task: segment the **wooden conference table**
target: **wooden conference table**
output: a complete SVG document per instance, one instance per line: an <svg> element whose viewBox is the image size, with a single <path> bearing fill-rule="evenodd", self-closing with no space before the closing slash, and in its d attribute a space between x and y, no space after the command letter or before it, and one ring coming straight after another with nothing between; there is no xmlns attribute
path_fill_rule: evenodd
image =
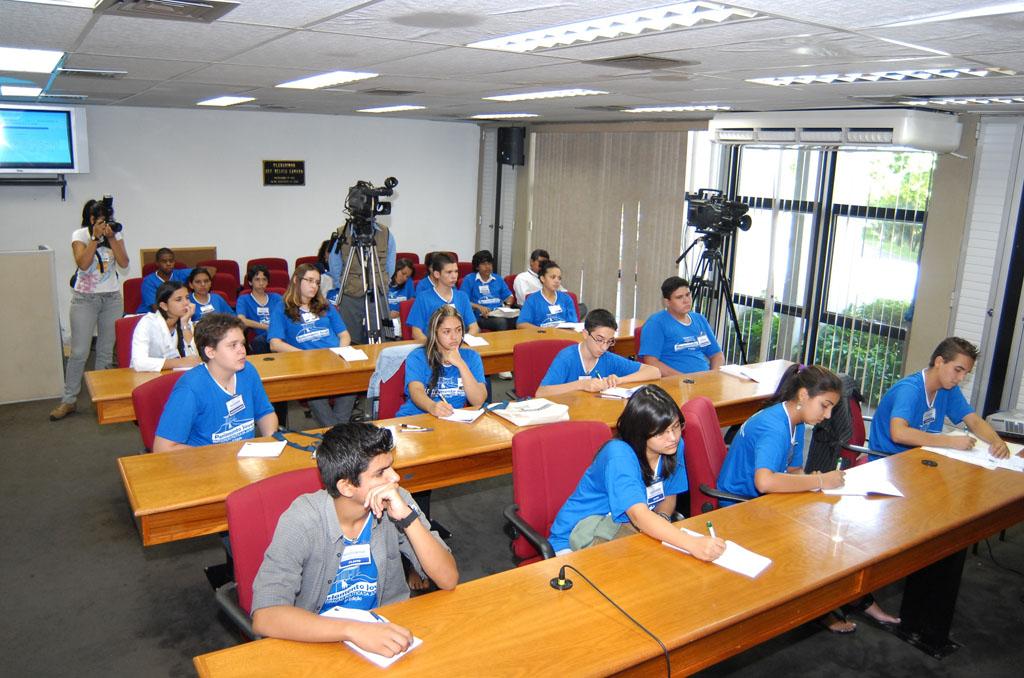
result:
<svg viewBox="0 0 1024 678"><path fill-rule="evenodd" d="M226 531L225 499L230 492L272 475L314 465L308 452L287 446L279 458L237 458L240 442L169 452L119 457L118 467L144 545L152 545ZM428 432L398 432L394 468L402 474L402 486L411 491L439 488L511 472L511 439L517 428L497 415L486 414L471 425L445 421L426 415L379 421L381 425L415 424L434 429ZM714 402L723 425L745 422L775 388L715 371L689 375L690 384L681 376L658 381L680 403L697 396L706 396ZM595 394L578 393L550 398L569 405L572 420L601 420L614 427L625 401L600 398ZM288 436L303 445L316 444L316 440L297 434Z"/></svg>
<svg viewBox="0 0 1024 678"><path fill-rule="evenodd" d="M421 646L391 666L387 675L562 675L567 676L664 675L665 665L660 648L571 571L566 573L575 586L562 592L548 586L562 564L576 566L670 649L673 674L685 675L712 665L917 570L1024 519L1024 474L1001 470L990 471L918 449L852 469L848 476L862 473L887 478L905 493L905 498L826 497L816 493L766 496L681 523L704 533L704 522L711 516L718 534L772 559L773 563L754 580L678 553L641 534L459 585L455 590L437 592L381 608L378 612L424 639ZM379 670L340 643L311 644L266 639L195 657L194 664L201 677L326 675L379 675ZM830 539L828 518L836 513L851 518L846 539L837 543ZM936 467L922 466L923 458L938 462Z"/></svg>
<svg viewBox="0 0 1024 678"><path fill-rule="evenodd" d="M327 349L250 356L249 360L257 369L271 402L321 397L340 394L366 392L378 355L383 348L414 342L388 342L390 343L357 346L368 354L368 360L349 362ZM98 423L105 424L134 421L135 417L131 394L136 387L169 372L134 372L129 367L85 372L85 382L96 410ZM482 334L489 344L475 349L482 356L486 375L512 370L512 352L517 343L542 339L566 339L578 341L581 334L567 329L520 329ZM621 322L613 351L624 356L636 354L634 331L636 320L630 319Z"/></svg>

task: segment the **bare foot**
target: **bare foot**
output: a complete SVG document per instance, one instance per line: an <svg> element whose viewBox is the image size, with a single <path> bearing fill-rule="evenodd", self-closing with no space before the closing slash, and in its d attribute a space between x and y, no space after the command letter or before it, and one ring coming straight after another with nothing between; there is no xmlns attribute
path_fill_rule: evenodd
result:
<svg viewBox="0 0 1024 678"><path fill-rule="evenodd" d="M899 624L901 620L887 613L879 606L877 602L873 602L871 605L864 609L863 613L875 620L875 621L886 624Z"/></svg>

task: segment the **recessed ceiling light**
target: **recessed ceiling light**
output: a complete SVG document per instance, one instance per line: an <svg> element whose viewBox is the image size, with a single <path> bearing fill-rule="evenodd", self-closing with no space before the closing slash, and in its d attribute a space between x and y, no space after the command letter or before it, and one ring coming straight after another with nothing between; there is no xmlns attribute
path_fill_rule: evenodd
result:
<svg viewBox="0 0 1024 678"><path fill-rule="evenodd" d="M528 113L496 113L492 114L481 114L473 115L468 119L491 120L516 119L522 119L539 117L538 114Z"/></svg>
<svg viewBox="0 0 1024 678"><path fill-rule="evenodd" d="M522 52L613 38L694 26L701 23L720 23L730 20L755 18L757 12L724 6L714 2L692 1L598 18L470 43L467 47L517 52Z"/></svg>
<svg viewBox="0 0 1024 678"><path fill-rule="evenodd" d="M482 98L485 100L509 102L528 100L558 98L608 94L607 91L583 89L564 89L505 95L499 95Z"/></svg>
<svg viewBox="0 0 1024 678"><path fill-rule="evenodd" d="M287 82L276 85L276 87L283 88L306 89L310 90L315 89L378 77L378 73L345 71L334 71L331 72Z"/></svg>
<svg viewBox="0 0 1024 678"><path fill-rule="evenodd" d="M95 9L102 0L13 0L15 1L36 4L55 5L60 6Z"/></svg>
<svg viewBox="0 0 1024 678"><path fill-rule="evenodd" d="M926 98L918 98L901 101L900 103L904 105L924 106L929 105L991 105L1024 104L1024 95L995 95L991 96L957 96Z"/></svg>
<svg viewBox="0 0 1024 678"><path fill-rule="evenodd" d="M1016 2L1012 3L1006 3L956 12L942 14L911 20L888 24L882 27L893 27L908 26L939 22L1007 14L1020 12L1024 12L1024 2Z"/></svg>
<svg viewBox="0 0 1024 678"><path fill-rule="evenodd" d="M35 97L39 96L43 89L36 87L1 85L0 85L0 95L4 96L19 97Z"/></svg>
<svg viewBox="0 0 1024 678"><path fill-rule="evenodd" d="M0 47L0 71L10 71L40 73L51 73L64 56L63 52L59 51Z"/></svg>
<svg viewBox="0 0 1024 678"><path fill-rule="evenodd" d="M941 68L937 69L919 69L865 73L832 74L788 76L747 79L747 82L776 86L819 84L849 84L854 83L916 81L936 79L953 79L963 77L979 77L1009 75L1017 75L1014 71L996 68Z"/></svg>
<svg viewBox="0 0 1024 678"><path fill-rule="evenodd" d="M425 106L417 105L393 105L391 106L386 106L373 108L357 109L357 112L370 113L381 113L400 112L416 110L422 110L426 108Z"/></svg>
<svg viewBox="0 0 1024 678"><path fill-rule="evenodd" d="M196 105L202 106L225 107L252 101L254 101L256 97L234 96L222 96L198 102Z"/></svg>
<svg viewBox="0 0 1024 678"><path fill-rule="evenodd" d="M634 113L689 112L720 111L727 111L731 110L731 106L717 105L687 105L683 106L662 106L638 107L623 109L623 112Z"/></svg>

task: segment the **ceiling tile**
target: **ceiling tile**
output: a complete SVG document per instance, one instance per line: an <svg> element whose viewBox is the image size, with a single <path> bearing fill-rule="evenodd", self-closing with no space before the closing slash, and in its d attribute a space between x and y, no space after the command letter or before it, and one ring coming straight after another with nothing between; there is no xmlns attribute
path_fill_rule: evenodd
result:
<svg viewBox="0 0 1024 678"><path fill-rule="evenodd" d="M0 46L45 49L66 51L72 48L93 15L92 11L86 9L40 5L0 0Z"/></svg>
<svg viewBox="0 0 1024 678"><path fill-rule="evenodd" d="M225 15L221 21L227 23L242 23L292 28L298 28L315 23L364 4L366 0L351 0L347 2L336 0L304 0L300 2L276 0L243 0L242 4Z"/></svg>
<svg viewBox="0 0 1024 678"><path fill-rule="evenodd" d="M443 49L439 46L388 40L384 40L355 36L343 36L336 34L311 31L298 31L226 59L229 63L264 66L274 66L304 69L314 71L365 68L370 64L388 60L414 56Z"/></svg>
<svg viewBox="0 0 1024 678"><path fill-rule="evenodd" d="M65 68L73 68L103 70L116 70L127 71L127 77L131 78L161 80L170 79L194 69L204 66L204 62L179 61L125 57L113 57L75 52L69 55L65 63Z"/></svg>

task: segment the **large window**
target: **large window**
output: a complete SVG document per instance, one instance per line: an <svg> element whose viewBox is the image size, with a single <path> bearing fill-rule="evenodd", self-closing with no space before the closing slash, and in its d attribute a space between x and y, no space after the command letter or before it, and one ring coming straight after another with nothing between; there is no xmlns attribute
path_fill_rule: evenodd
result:
<svg viewBox="0 0 1024 678"><path fill-rule="evenodd" d="M871 407L901 374L908 326L912 318L917 271L934 161L933 153L888 150L783 148L744 148L726 150L729 169L722 184L750 208L751 228L725 240L723 247L733 285L732 298L749 362L782 358L820 364L855 377ZM725 313L715 307L723 347L728 362L742 361L737 335ZM688 261L684 273L693 271L694 264Z"/></svg>

